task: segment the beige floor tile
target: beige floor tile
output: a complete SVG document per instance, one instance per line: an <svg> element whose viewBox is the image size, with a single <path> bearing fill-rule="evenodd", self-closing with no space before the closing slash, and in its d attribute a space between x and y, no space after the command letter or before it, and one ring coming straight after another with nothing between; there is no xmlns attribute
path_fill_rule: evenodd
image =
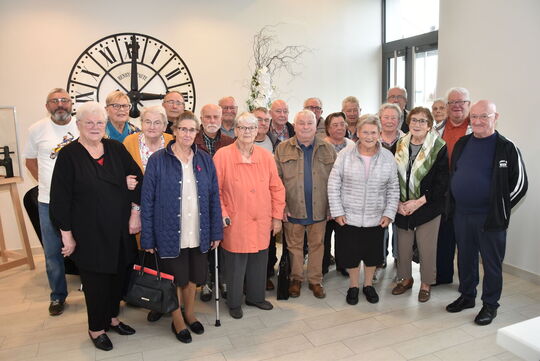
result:
<svg viewBox="0 0 540 361"><path fill-rule="evenodd" d="M203 336L193 335L193 342L189 344L184 344L175 339L174 340L174 344L167 344L169 345L146 350L142 352L144 361L154 360L157 361L164 361L183 360L193 358L204 358L204 356L223 352L224 351L232 349L232 345L227 337L215 338L210 339Z"/></svg>
<svg viewBox="0 0 540 361"><path fill-rule="evenodd" d="M221 353L214 353L216 354L206 355L205 355L201 357L190 358L185 360L186 361L226 361L225 356ZM145 359L144 361L150 361Z"/></svg>
<svg viewBox="0 0 540 361"><path fill-rule="evenodd" d="M425 332L409 324L404 324L386 328L378 331L355 337L354 337L341 341L346 345L354 352L358 354L359 353L376 349L389 346L425 335Z"/></svg>
<svg viewBox="0 0 540 361"><path fill-rule="evenodd" d="M89 350L87 349L74 350L65 352L49 354L45 355L38 356L34 358L28 359L28 361L95 361L97 352L106 353L105 351L96 350L95 348Z"/></svg>
<svg viewBox="0 0 540 361"><path fill-rule="evenodd" d="M238 348L223 352L226 360L231 360L240 361L244 360L249 361L254 361L267 359L303 350L308 350L314 347L307 338L302 335L298 335L296 336L269 342L264 344Z"/></svg>
<svg viewBox="0 0 540 361"><path fill-rule="evenodd" d="M351 322L358 320L369 318L379 314L380 313L375 311L367 312L361 312L358 308L349 305L348 308L343 310L318 316L310 317L303 320L311 329L315 330L322 329L339 325Z"/></svg>
<svg viewBox="0 0 540 361"><path fill-rule="evenodd" d="M497 345L495 335L490 335L471 341L467 342L436 352L435 355L444 361L451 361L455 360L466 361L471 361L482 360L506 351Z"/></svg>
<svg viewBox="0 0 540 361"><path fill-rule="evenodd" d="M352 361L352 360L363 361L386 361L390 360L395 361L407 360L396 351L389 347L386 347L375 350L359 353L349 357L344 358L343 360Z"/></svg>
<svg viewBox="0 0 540 361"><path fill-rule="evenodd" d="M480 308L477 306L474 313L472 314L469 322L462 325L457 328L462 330L474 337L479 338L489 335L494 335L499 328L503 327L519 322L529 319L520 313L516 310L506 310L501 307L498 311L498 314L491 324L484 326L479 326L474 323L474 319Z"/></svg>
<svg viewBox="0 0 540 361"><path fill-rule="evenodd" d="M316 346L317 346L343 340L357 336L375 332L386 327L379 321L374 318L368 318L336 326L318 330L316 330L305 333L305 336Z"/></svg>
<svg viewBox="0 0 540 361"><path fill-rule="evenodd" d="M260 344L272 341L296 336L311 330L304 321L300 320L277 325L276 326L263 328L246 332L243 331L236 334L229 334L228 337L234 347L243 347Z"/></svg>
<svg viewBox="0 0 540 361"><path fill-rule="evenodd" d="M343 344L340 342L334 343L317 347L310 349L292 353L287 354L279 357L267 359L274 361L295 361L302 360L317 361L340 360L354 354L353 352Z"/></svg>
<svg viewBox="0 0 540 361"><path fill-rule="evenodd" d="M470 335L469 335L463 331L456 329L450 329L419 337L415 339L403 342L391 347L398 351L403 356L408 359L422 356L428 354L456 345L466 342L470 340Z"/></svg>
<svg viewBox="0 0 540 361"><path fill-rule="evenodd" d="M26 360L36 356L38 349L38 344L28 345L19 347L9 348L4 348L0 349L0 360L7 360L11 361Z"/></svg>
<svg viewBox="0 0 540 361"><path fill-rule="evenodd" d="M440 357L439 359L435 354L429 354L416 358L410 360L413 361L441 361Z"/></svg>

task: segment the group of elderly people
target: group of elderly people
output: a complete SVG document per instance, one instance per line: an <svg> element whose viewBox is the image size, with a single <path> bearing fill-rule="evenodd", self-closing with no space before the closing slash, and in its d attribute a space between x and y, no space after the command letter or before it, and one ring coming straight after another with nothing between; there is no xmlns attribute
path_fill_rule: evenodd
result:
<svg viewBox="0 0 540 361"><path fill-rule="evenodd" d="M79 267L88 311L89 335L97 348L109 351L113 346L106 333L110 329L123 335L135 334L134 329L118 320L123 284L136 255L137 243L134 236L140 232L139 248L151 253L157 252L161 270L174 276L180 307L172 313L171 329L180 342L192 342L191 332L201 335L205 329L194 313L196 288L208 281L208 253L219 246L223 255L229 313L234 319L243 317L242 302L268 311L274 307L264 298L275 260L275 251L270 255L275 237L282 229L291 260L289 296L299 297L302 285L306 242L308 254L307 278L314 297L325 298L322 277L328 271L332 232L335 232L335 261L350 276L346 303L358 304L360 287L360 264L364 263L363 293L369 303L378 303L379 297L373 285L376 268L385 265L390 232L397 265L397 283L392 290L393 295L403 294L413 286L411 267L414 249L418 249L421 281L418 296L420 303L430 300L431 285L449 282L438 278L437 263L453 262L454 248L442 255L438 249L439 228L449 182L449 142L453 145L467 130L467 125L447 123L447 101L435 100L431 111L423 106L406 111L406 91L394 87L377 114L363 114L355 97L344 98L342 110L322 118L322 103L316 98L307 99L303 110L295 115L293 124L288 123L288 107L283 100L275 100L270 110L258 108L251 113L242 113L224 129L221 123L223 107L210 104L201 109L204 127L192 112L180 110L175 118L168 117L168 107L180 106L181 100L165 99L163 105L145 107L141 113L141 131L127 121L131 105L128 96L117 91L107 96L105 108L94 102L85 103L77 109L77 126L81 135L59 153L52 178L50 210L51 218L61 231L64 255L72 258ZM450 89L448 100L457 93L463 95L463 88ZM224 107L236 116L235 102Z"/></svg>

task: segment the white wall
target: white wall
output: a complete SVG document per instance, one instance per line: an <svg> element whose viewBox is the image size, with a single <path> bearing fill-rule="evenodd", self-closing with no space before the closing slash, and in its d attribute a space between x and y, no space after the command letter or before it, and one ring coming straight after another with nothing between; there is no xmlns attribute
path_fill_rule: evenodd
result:
<svg viewBox="0 0 540 361"><path fill-rule="evenodd" d="M283 45L301 44L314 50L303 58L302 75L294 79L283 77L278 80L278 96L289 101L291 114L299 110L304 99L311 96L318 96L323 100L325 113L340 110L340 102L345 96L354 95L360 99L364 112L376 112L380 101L380 33L380 0L343 0L287 1L283 0L181 1L96 1L92 2L21 0L12 2L0 1L0 105L15 105L22 131L21 138L24 144L28 126L45 115L44 100L49 90L56 86L65 87L69 73L78 56L92 43L111 34L125 32L138 32L156 37L176 50L187 64L195 81L197 97L197 113L201 105L217 102L221 96L234 95L242 108L247 98L250 73L251 42L254 34L264 25L283 23L276 30ZM9 248L19 248L20 244L6 193L0 196L0 211ZM28 176L24 184L19 187L21 195L35 183ZM31 230L33 246L38 243Z"/></svg>
<svg viewBox="0 0 540 361"><path fill-rule="evenodd" d="M470 90L472 100L487 99L495 102L500 116L497 128L501 133L515 142L522 151L529 177L529 190L527 196L513 211L507 241L506 263L517 268L540 275L540 245L538 233L540 194L539 184L540 166L540 149L539 142L540 128L538 104L539 104L540 62L540 2L536 0L516 0L512 1L500 0L442 0L440 9L438 96L444 95L445 90L453 86L464 86Z"/></svg>

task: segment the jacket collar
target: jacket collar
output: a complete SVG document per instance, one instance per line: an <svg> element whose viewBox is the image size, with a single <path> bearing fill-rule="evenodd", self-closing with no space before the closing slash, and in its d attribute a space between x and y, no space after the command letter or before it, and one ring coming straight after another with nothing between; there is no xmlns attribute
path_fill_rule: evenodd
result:
<svg viewBox="0 0 540 361"><path fill-rule="evenodd" d="M167 145L165 153L166 152L169 155L175 157L174 153L172 150L172 146L176 141L176 139L174 139ZM196 156L198 151L198 148L194 141L191 147L194 153L194 156Z"/></svg>

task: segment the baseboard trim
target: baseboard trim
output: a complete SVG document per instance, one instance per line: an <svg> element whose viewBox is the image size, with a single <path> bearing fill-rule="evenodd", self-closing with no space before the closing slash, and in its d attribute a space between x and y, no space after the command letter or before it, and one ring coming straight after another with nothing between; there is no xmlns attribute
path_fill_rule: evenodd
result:
<svg viewBox="0 0 540 361"><path fill-rule="evenodd" d="M503 263L503 271L520 278L534 283L540 285L540 275L535 274L505 263Z"/></svg>

